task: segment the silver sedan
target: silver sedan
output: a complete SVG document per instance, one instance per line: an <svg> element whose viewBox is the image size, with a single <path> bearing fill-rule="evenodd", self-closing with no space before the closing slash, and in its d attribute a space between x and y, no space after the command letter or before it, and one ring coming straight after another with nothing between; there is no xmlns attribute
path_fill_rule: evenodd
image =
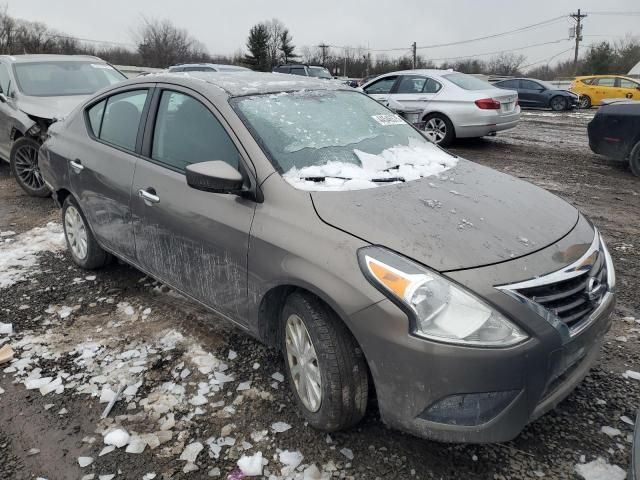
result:
<svg viewBox="0 0 640 480"><path fill-rule="evenodd" d="M409 70L389 73L375 78L361 87L366 93L392 109L419 113L421 124L430 140L442 146L448 145L456 138L482 137L517 126L520 116L517 92L497 88L479 78L450 70Z"/></svg>

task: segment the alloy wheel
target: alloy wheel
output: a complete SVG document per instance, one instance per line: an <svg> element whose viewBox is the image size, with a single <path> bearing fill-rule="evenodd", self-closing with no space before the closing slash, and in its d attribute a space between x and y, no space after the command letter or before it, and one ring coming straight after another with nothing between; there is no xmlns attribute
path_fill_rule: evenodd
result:
<svg viewBox="0 0 640 480"><path fill-rule="evenodd" d="M565 100L561 97L555 97L552 99L551 106L552 110L556 111L560 111L565 109L566 107Z"/></svg>
<svg viewBox="0 0 640 480"><path fill-rule="evenodd" d="M81 260L85 258L87 254L87 231L83 220L78 210L70 204L65 211L65 231L69 245L74 255Z"/></svg>
<svg viewBox="0 0 640 480"><path fill-rule="evenodd" d="M305 407L311 412L317 412L320 408L322 401L322 383L318 358L307 329L299 315L294 314L289 316L286 323L286 350L289 369L298 395Z"/></svg>
<svg viewBox="0 0 640 480"><path fill-rule="evenodd" d="M426 135L428 139L437 144L441 143L447 135L447 127L445 121L440 118L435 117L428 120L425 124L424 130Z"/></svg>
<svg viewBox="0 0 640 480"><path fill-rule="evenodd" d="M45 185L38 166L38 150L34 145L24 144L15 153L15 170L16 174L25 185L34 190L41 190Z"/></svg>

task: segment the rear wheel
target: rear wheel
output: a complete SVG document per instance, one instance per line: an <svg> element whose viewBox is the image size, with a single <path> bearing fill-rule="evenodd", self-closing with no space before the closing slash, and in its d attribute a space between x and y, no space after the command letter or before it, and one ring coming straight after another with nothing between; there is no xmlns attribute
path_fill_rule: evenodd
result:
<svg viewBox="0 0 640 480"><path fill-rule="evenodd" d="M592 102L589 96L585 95L581 95L579 99L579 107L583 109L588 109L592 106Z"/></svg>
<svg viewBox="0 0 640 480"><path fill-rule="evenodd" d="M43 180L38 166L38 154L40 146L40 142L28 137L22 137L14 142L10 154L10 162L11 170L17 182L24 191L31 196L46 197L50 195L50 192Z"/></svg>
<svg viewBox="0 0 640 480"><path fill-rule="evenodd" d="M550 101L550 106L553 111L562 111L567 109L567 102L565 98L560 96L554 96Z"/></svg>
<svg viewBox="0 0 640 480"><path fill-rule="evenodd" d="M85 217L75 199L70 194L65 200L63 205L62 212L63 228L68 249L75 263L81 267L87 269L94 269L102 267L107 264L111 256L99 246L89 227Z"/></svg>
<svg viewBox="0 0 640 480"><path fill-rule="evenodd" d="M436 144L444 147L450 145L453 141L455 137L454 127L450 120L446 116L436 113L427 115L424 119L424 132L426 137L431 141Z"/></svg>
<svg viewBox="0 0 640 480"><path fill-rule="evenodd" d="M640 177L640 140L632 150L630 154L629 161L630 168L633 174Z"/></svg>
<svg viewBox="0 0 640 480"><path fill-rule="evenodd" d="M300 411L308 422L315 428L326 431L334 431L344 429L357 423L365 414L368 396L368 373L363 353L348 329L329 307L311 294L294 292L287 299L281 315L281 327L282 346L289 382Z"/></svg>

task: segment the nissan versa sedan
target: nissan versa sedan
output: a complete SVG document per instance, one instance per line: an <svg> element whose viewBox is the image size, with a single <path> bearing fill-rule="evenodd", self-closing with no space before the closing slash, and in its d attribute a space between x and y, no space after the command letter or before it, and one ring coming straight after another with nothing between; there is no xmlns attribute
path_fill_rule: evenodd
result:
<svg viewBox="0 0 640 480"><path fill-rule="evenodd" d="M611 258L599 231L571 205L533 185L446 153L399 117L363 93L323 80L254 73L195 73L189 76L165 74L131 80L101 92L52 129L39 155L41 172L61 210L69 254L80 267L96 269L115 256L161 281L282 352L289 383L300 411L312 426L330 432L357 424L374 394L382 418L389 426L428 438L457 442L500 442L513 438L530 422L552 408L578 385L598 356L614 305L615 277Z"/></svg>
<svg viewBox="0 0 640 480"><path fill-rule="evenodd" d="M448 146L457 138L467 138L494 135L498 132L516 127L520 117L517 92L496 87L479 78L451 70L409 70L389 73L379 76L362 86L362 90L386 106L401 104L403 110L415 110L422 111L421 117L423 121L425 135L433 142L442 146Z"/></svg>
<svg viewBox="0 0 640 480"><path fill-rule="evenodd" d="M74 108L100 89L115 84L127 78L110 65L97 57L68 55L25 55L7 56L0 56L0 158L10 162L11 170L17 182L26 193L33 196L46 196L50 194L41 177L37 164L38 150L49 126L55 121L70 113Z"/></svg>

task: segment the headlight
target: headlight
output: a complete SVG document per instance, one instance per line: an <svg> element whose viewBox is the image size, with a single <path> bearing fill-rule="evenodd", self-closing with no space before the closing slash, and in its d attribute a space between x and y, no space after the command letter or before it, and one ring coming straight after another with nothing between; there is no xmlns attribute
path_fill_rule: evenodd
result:
<svg viewBox="0 0 640 480"><path fill-rule="evenodd" d="M360 265L365 275L373 285L403 307L412 316L414 333L425 338L443 342L474 346L493 347L506 347L525 341L529 337L499 313L467 291L441 276L399 255L380 247L364 247L358 251Z"/></svg>

